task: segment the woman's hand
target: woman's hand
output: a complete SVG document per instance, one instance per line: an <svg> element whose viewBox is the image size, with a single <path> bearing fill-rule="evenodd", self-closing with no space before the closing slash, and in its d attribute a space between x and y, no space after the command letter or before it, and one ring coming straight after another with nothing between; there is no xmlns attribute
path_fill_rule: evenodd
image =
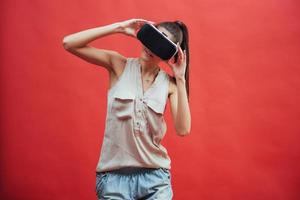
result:
<svg viewBox="0 0 300 200"><path fill-rule="evenodd" d="M146 19L139 19L133 18L135 19L132 19L120 22L121 32L122 32L127 35L132 37L136 37L137 32L140 27L146 23L154 24L154 22L145 20Z"/></svg>
<svg viewBox="0 0 300 200"><path fill-rule="evenodd" d="M173 62L175 61L175 55L172 59L165 61L169 67L171 67L172 70L174 74L175 78L185 79L186 63L186 53L185 49L183 52L182 50L179 44L180 43L177 43L178 53L178 57L177 62ZM170 60L173 60L171 63Z"/></svg>

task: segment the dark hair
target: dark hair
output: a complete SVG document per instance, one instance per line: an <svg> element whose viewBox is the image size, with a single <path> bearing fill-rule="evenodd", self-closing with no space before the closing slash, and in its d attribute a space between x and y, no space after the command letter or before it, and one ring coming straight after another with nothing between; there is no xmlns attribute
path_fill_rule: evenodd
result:
<svg viewBox="0 0 300 200"><path fill-rule="evenodd" d="M175 41L172 41L176 43L179 42L181 49L186 51L186 68L185 75L186 85L186 89L188 100L189 98L189 36L187 26L182 22L177 20L175 21L167 21L161 22L155 25L157 28L162 27L168 30L173 36ZM178 53L174 55L175 61L176 63L178 58ZM173 77L175 81L176 81L175 77Z"/></svg>

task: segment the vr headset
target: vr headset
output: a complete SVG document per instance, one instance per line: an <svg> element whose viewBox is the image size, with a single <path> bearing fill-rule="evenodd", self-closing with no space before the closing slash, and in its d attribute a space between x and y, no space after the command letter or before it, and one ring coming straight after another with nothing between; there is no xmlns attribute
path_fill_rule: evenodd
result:
<svg viewBox="0 0 300 200"><path fill-rule="evenodd" d="M137 39L152 52L163 60L168 60L174 56L177 52L178 51L177 46L174 42L173 42L165 35L157 29L154 25L147 23L141 27L137 33Z"/></svg>

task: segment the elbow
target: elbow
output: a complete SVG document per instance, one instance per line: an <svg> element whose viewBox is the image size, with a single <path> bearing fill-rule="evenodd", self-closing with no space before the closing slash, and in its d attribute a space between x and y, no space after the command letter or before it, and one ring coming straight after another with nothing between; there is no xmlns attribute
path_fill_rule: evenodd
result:
<svg viewBox="0 0 300 200"><path fill-rule="evenodd" d="M177 135L183 137L189 135L191 131L190 132L190 128L186 128L188 129L176 129L176 131Z"/></svg>
<svg viewBox="0 0 300 200"><path fill-rule="evenodd" d="M62 44L65 50L69 50L70 48L69 41L68 43L68 38L69 37L65 36L62 41Z"/></svg>
<svg viewBox="0 0 300 200"><path fill-rule="evenodd" d="M68 51L72 51L70 50L77 48L73 45L75 44L72 44L72 40L71 42L69 36L65 36L62 41L63 48Z"/></svg>

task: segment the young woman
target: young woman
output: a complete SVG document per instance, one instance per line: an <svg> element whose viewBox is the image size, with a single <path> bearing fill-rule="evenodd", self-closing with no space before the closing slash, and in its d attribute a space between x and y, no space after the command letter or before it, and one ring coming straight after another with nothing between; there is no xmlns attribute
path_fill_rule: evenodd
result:
<svg viewBox="0 0 300 200"><path fill-rule="evenodd" d="M164 200L172 199L173 193L171 182L170 166L171 162L166 149L160 143L166 132L167 128L164 118L165 106L169 98L171 108L171 112L176 132L179 136L184 136L190 133L191 121L188 98L189 94L189 62L188 31L186 25L180 21L156 23L142 19L132 19L86 30L63 37L63 46L69 52L93 64L106 68L109 74L109 86L107 98L108 102L104 137L100 155L96 170L96 186L95 191L99 199L120 199L124 200L143 199L151 200L155 199ZM143 45L140 56L136 58L126 57L115 51L95 48L88 45L91 41L111 34L122 33L128 36L136 37L137 30L146 23L151 23L176 44L179 52L168 61L162 60ZM174 76L171 76L159 67L159 62L166 62L171 68Z"/></svg>

